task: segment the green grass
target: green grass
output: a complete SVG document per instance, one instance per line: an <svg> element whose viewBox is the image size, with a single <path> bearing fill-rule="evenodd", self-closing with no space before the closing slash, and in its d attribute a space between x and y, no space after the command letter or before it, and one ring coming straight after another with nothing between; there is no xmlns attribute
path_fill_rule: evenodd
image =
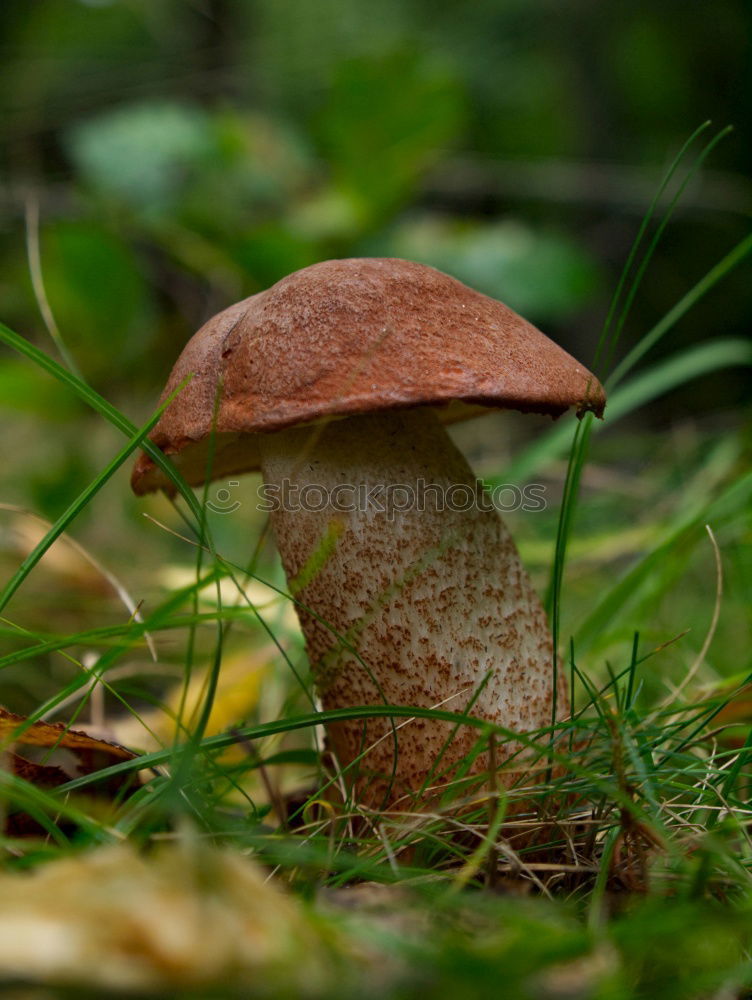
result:
<svg viewBox="0 0 752 1000"><path fill-rule="evenodd" d="M46 791L0 770L3 809L31 815L47 834L39 840L2 839L8 868L28 869L100 845L128 840L145 848L188 827L198 839L252 855L302 898L322 939L342 930L347 940L334 971L310 995L345 995L354 988L373 996L485 996L501 987L507 997L735 997L752 988L752 845L749 832L752 749L748 597L752 584L752 475L745 464L746 441L736 430L719 439L701 429L671 462L649 466L633 501L618 490L597 494L587 480L614 448L644 450L649 442L615 437L614 425L663 393L718 368L752 364L750 344L726 339L687 348L625 380L633 368L683 316L752 251L752 235L740 243L613 367L611 362L648 263L683 191L725 132L695 150L708 131L703 125L676 158L644 220L607 317L598 354L610 395L606 421L562 422L516 457L497 481L522 481L566 456L559 510L519 540L535 571L548 571L547 602L560 659L571 680L573 717L517 740L530 771L515 783L468 775L467 765L447 777L438 763L430 779L450 778L432 810L364 816L354 801L335 811L326 800L326 789L339 781L318 754L314 728L339 717L433 718L475 727L478 752L501 754L512 734L465 713L381 706L316 713L299 638L284 620L284 602L292 602L259 531L244 565L222 553L226 524L208 520L206 505L146 437L160 414L139 428L74 373L1 324L0 342L46 371L126 440L14 569L0 594L0 668L7 676L36 678L28 725L58 713L78 729L101 691L112 716L143 720L143 746L160 708L167 722L146 754ZM138 448L144 446L169 477L184 505L166 512L172 557L192 566L193 581L153 591L149 603L105 625L89 623L85 601L72 630L59 629L60 618L35 615L35 581L52 546L99 501L109 482ZM245 648L273 662L271 721L263 693L249 703L242 718L227 718L223 668ZM399 894L381 910L337 908L348 886L376 882ZM138 770L144 782L135 793L102 807L89 794L107 778ZM165 664L182 678L176 685L132 663L149 655L147 637L163 646ZM382 956L383 979L348 948ZM156 528L143 522L136 537L147 554ZM598 450L601 426L611 433L609 449ZM195 677L204 681L197 706L190 694ZM217 996L234 996L232 984L217 985ZM226 724L214 733L216 710L223 711ZM40 668L64 655L64 668Z"/></svg>

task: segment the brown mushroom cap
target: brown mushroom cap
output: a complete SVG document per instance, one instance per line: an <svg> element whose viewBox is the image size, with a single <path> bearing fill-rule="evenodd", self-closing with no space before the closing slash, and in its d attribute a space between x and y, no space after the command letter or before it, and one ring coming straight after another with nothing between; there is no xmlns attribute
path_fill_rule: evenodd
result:
<svg viewBox="0 0 752 1000"><path fill-rule="evenodd" d="M438 407L445 423L472 413L474 407L508 408L558 416L570 407L602 415L606 394L595 376L540 331L499 302L426 265L394 258L355 258L318 263L287 276L272 287L230 307L207 322L188 343L172 371L162 398L168 397L188 376L193 376L160 419L150 437L172 459L190 484L205 480L211 431L217 400L212 474L214 478L259 468L259 449L252 436L326 418L423 405ZM149 456L142 455L135 466L131 484L138 495L171 485Z"/></svg>

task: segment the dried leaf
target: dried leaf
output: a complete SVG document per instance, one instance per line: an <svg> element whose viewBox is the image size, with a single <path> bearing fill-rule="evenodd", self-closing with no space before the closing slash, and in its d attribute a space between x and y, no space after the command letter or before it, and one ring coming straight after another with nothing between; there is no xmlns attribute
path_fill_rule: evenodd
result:
<svg viewBox="0 0 752 1000"><path fill-rule="evenodd" d="M0 707L0 752L5 759L5 767L16 776L45 791L53 789L76 777L89 774L118 763L134 759L136 755L123 747L88 735L84 732L69 729L62 723L30 722L25 718ZM89 794L101 802L121 799L133 791L136 780L133 773L125 773L94 784ZM11 811L5 821L5 833L14 837L40 834L43 830L36 821L21 811ZM41 751L45 751L38 760L33 758ZM23 747L23 754L18 752L19 747Z"/></svg>

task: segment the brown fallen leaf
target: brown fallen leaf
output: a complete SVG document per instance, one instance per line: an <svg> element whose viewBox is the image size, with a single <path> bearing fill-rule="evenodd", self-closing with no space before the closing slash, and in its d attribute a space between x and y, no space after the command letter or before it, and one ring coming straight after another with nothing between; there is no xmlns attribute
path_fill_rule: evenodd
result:
<svg viewBox="0 0 752 1000"><path fill-rule="evenodd" d="M84 732L69 729L62 723L34 722L0 707L0 765L8 769L16 776L45 791L57 788L73 778L94 773L99 770L121 762L135 759L137 755L121 746L90 736ZM106 802L122 799L136 788L136 779L133 771L93 784L87 796ZM16 837L41 834L43 830L33 818L18 810L11 810L5 818L4 830L6 834Z"/></svg>

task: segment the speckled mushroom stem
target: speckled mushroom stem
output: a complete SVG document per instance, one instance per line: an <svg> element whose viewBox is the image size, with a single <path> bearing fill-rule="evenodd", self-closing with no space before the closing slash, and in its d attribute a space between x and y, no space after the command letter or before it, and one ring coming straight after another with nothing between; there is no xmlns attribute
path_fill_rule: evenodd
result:
<svg viewBox="0 0 752 1000"><path fill-rule="evenodd" d="M463 711L482 685L471 713L522 733L551 723L553 683L551 639L543 609L520 560L509 532L434 413L424 408L363 415L263 436L261 472L279 505L271 517L287 578L301 604L298 611L319 695L325 709L385 703ZM391 722L382 718L340 723L328 729L329 742L360 804L410 808L453 728L447 723L418 719L397 728L398 750L393 777L395 747ZM463 725L442 757L434 783L473 748L478 730ZM557 715L566 713L566 693L559 688ZM347 768L366 747L372 748L357 765ZM476 762L475 771L488 766L483 756ZM336 636L343 635L357 657Z"/></svg>

